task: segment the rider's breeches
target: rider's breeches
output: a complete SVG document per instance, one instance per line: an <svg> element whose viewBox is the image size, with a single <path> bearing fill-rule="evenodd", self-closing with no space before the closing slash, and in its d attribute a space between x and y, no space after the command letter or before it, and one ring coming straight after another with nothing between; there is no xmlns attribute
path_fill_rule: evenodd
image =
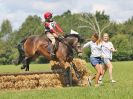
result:
<svg viewBox="0 0 133 99"><path fill-rule="evenodd" d="M55 37L53 36L54 35L49 32L47 32L46 36L47 34L47 36L51 41L54 46L55 44Z"/></svg>

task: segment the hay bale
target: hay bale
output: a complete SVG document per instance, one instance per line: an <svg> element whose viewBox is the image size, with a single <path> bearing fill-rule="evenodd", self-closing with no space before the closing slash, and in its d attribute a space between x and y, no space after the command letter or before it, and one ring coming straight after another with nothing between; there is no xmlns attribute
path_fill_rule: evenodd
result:
<svg viewBox="0 0 133 99"><path fill-rule="evenodd" d="M90 74L90 70L87 69L87 65L86 61L81 59L75 58L73 61L73 62L75 65L77 69L81 76L82 77L91 75Z"/></svg>
<svg viewBox="0 0 133 99"><path fill-rule="evenodd" d="M88 78L90 74L90 72L87 68L87 64L86 61L78 58L74 58L73 61L73 62L75 65L79 75L80 75L81 79L81 80L80 84L81 83L80 85L83 86L87 86L88 84ZM57 71L60 70L64 71L64 67L62 67L59 63L54 61L53 63L53 61L49 63L51 63L51 68L53 71ZM78 77L77 79L74 69L72 69L72 72L73 82L75 85L79 85ZM70 64L68 63L66 63L65 66L65 68L69 66L70 68Z"/></svg>
<svg viewBox="0 0 133 99"><path fill-rule="evenodd" d="M73 64L74 63L81 78L80 86L88 86L88 78L90 74L90 70L87 69L87 65L86 61L78 58L74 58L73 60ZM75 75L76 75L74 71L75 70L72 71L73 75ZM80 82L76 83L79 84L79 83ZM74 77L75 77L76 76L74 76Z"/></svg>
<svg viewBox="0 0 133 99"><path fill-rule="evenodd" d="M62 71L59 73L56 72L52 73L37 74L21 75L23 74L17 75L0 76L0 89L19 89L17 90L24 89L30 89L39 88L56 87L62 87L66 85L66 75L65 77L63 70L64 72L67 67L70 67L70 64L68 63L67 62L63 68L58 62L54 62L51 64L53 64L52 66L53 70L57 70L59 69ZM87 86L88 84L88 78L90 73L89 72L86 66L87 65L85 61L80 59L75 58L73 61L73 63L74 63L79 74L81 78L81 84L79 85L83 86ZM72 72L73 82L76 86L77 84L78 86L79 82L77 78L74 70L72 68Z"/></svg>
<svg viewBox="0 0 133 99"><path fill-rule="evenodd" d="M10 89L14 88L14 84L11 82L3 82L1 83L0 84L0 89Z"/></svg>
<svg viewBox="0 0 133 99"><path fill-rule="evenodd" d="M38 87L38 81L36 80L27 80L23 81L23 88L29 89L27 88L32 89L33 89L37 87Z"/></svg>
<svg viewBox="0 0 133 99"><path fill-rule="evenodd" d="M12 80L14 79L11 79L15 76L2 76L1 79L2 82L8 82Z"/></svg>
<svg viewBox="0 0 133 99"><path fill-rule="evenodd" d="M66 62L64 66L61 66L59 62L57 61L50 61L51 69L52 71L57 72L64 72L66 68L67 69L69 66L70 68L70 64Z"/></svg>
<svg viewBox="0 0 133 99"><path fill-rule="evenodd" d="M44 75L40 75L39 84L39 86L43 88L48 87L54 87L59 86L63 86L62 79L59 77L61 77L60 74L44 74L46 75L42 74Z"/></svg>
<svg viewBox="0 0 133 99"><path fill-rule="evenodd" d="M15 77L16 81L21 81L25 80L25 76L23 75L19 75Z"/></svg>
<svg viewBox="0 0 133 99"><path fill-rule="evenodd" d="M23 81L19 80L21 81L17 81L14 86L15 89L22 89Z"/></svg>
<svg viewBox="0 0 133 99"><path fill-rule="evenodd" d="M14 85L16 89L22 89L23 88L28 89L32 89L38 87L38 83L39 75L35 74L36 75L24 75L26 76L20 75L17 77L15 78L19 81L16 81L15 85Z"/></svg>
<svg viewBox="0 0 133 99"><path fill-rule="evenodd" d="M10 76L12 75L6 76L8 75L4 76L0 76L0 89L19 89L17 90L24 89L30 89L39 88L54 87L60 87L64 86L64 76L63 74L55 73L49 73L51 74L45 73L47 74L43 73L45 74L37 74L23 75L19 75L13 76L15 75Z"/></svg>

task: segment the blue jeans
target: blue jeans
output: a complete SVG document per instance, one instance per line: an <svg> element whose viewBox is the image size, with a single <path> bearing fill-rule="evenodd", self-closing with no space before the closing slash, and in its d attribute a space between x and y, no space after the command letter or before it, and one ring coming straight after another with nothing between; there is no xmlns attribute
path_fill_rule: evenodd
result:
<svg viewBox="0 0 133 99"><path fill-rule="evenodd" d="M102 64L103 62L102 58L100 57L90 57L90 61L93 67L94 67L98 64Z"/></svg>

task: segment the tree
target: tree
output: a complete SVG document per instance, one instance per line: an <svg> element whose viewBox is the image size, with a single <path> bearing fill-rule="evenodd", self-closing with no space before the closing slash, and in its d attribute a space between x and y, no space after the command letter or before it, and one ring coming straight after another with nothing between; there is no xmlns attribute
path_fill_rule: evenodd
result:
<svg viewBox="0 0 133 99"><path fill-rule="evenodd" d="M133 36L133 17L129 19L122 25L126 26L123 28L123 30L125 34L129 34L129 35Z"/></svg>
<svg viewBox="0 0 133 99"><path fill-rule="evenodd" d="M44 27L41 21L41 18L35 15L33 16L28 16L25 21L21 26L16 35L16 41L19 42L23 39L31 35L38 35L44 32Z"/></svg>
<svg viewBox="0 0 133 99"><path fill-rule="evenodd" d="M118 60L129 60L130 58L130 53L131 55L130 51L131 53L130 49L131 50L129 41L128 36L129 35L125 35L120 33L118 35L118 32L116 36L115 34L111 39L111 40L113 43L116 49L118 50L117 53L114 54L114 58Z"/></svg>
<svg viewBox="0 0 133 99"><path fill-rule="evenodd" d="M1 34L2 32L1 37L6 35L12 32L12 27L10 21L7 19L3 21L1 27Z"/></svg>
<svg viewBox="0 0 133 99"><path fill-rule="evenodd" d="M71 15L71 12L72 11L68 10L62 14L63 16L70 15Z"/></svg>
<svg viewBox="0 0 133 99"><path fill-rule="evenodd" d="M64 32L69 33L71 29L73 29L78 32L80 33L81 37L83 37L86 41L89 40L93 32L90 28L80 28L80 26L91 26L83 20L91 22L89 20L94 21L90 23L96 23L96 19L101 31L104 26L107 26L107 23L110 23L109 27L105 29L104 29L103 33L105 32L109 33L112 38L111 39L111 40L116 48L118 49L118 52L114 54L113 60L133 60L133 42L132 44L133 38L133 17L132 17L125 22L120 24L110 21L110 16L105 14L103 10L103 12L98 12L98 10L95 14L89 13L80 13L72 14L70 10L69 10L60 15L58 15L54 17L54 19L60 26L63 30ZM4 20L1 25L0 38L0 60L0 64L9 64L16 57L18 53L16 48L14 48L16 44L17 44L22 40L27 37L31 35L38 35L43 34L45 29L42 23L42 22L41 18L36 15L32 16L28 16L18 30L14 31L12 31L12 27L10 21L8 20ZM83 58L88 60L88 56L90 55L90 50L87 50L86 48L85 53ZM37 62L46 62L46 60L42 58L41 58L36 61ZM7 37L9 38L5 40L1 39L2 38L7 38ZM81 21L80 17L84 19ZM90 17L85 16L83 15L87 15Z"/></svg>
<svg viewBox="0 0 133 99"><path fill-rule="evenodd" d="M90 29L93 33L97 33L100 39L102 35L102 33L103 33L106 31L104 30L110 26L110 22L109 18L110 20L109 16L104 14L104 10L102 13L97 11L96 12L94 15L90 13L83 13L81 17L80 16L80 21L85 23L85 25L81 25L80 27L82 28L86 28Z"/></svg>

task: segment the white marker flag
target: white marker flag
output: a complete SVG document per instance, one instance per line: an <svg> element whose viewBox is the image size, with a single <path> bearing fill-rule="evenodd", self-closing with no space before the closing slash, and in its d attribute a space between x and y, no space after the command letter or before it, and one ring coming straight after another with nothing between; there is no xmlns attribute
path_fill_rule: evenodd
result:
<svg viewBox="0 0 133 99"><path fill-rule="evenodd" d="M70 35L71 34L79 34L79 33L71 29Z"/></svg>

